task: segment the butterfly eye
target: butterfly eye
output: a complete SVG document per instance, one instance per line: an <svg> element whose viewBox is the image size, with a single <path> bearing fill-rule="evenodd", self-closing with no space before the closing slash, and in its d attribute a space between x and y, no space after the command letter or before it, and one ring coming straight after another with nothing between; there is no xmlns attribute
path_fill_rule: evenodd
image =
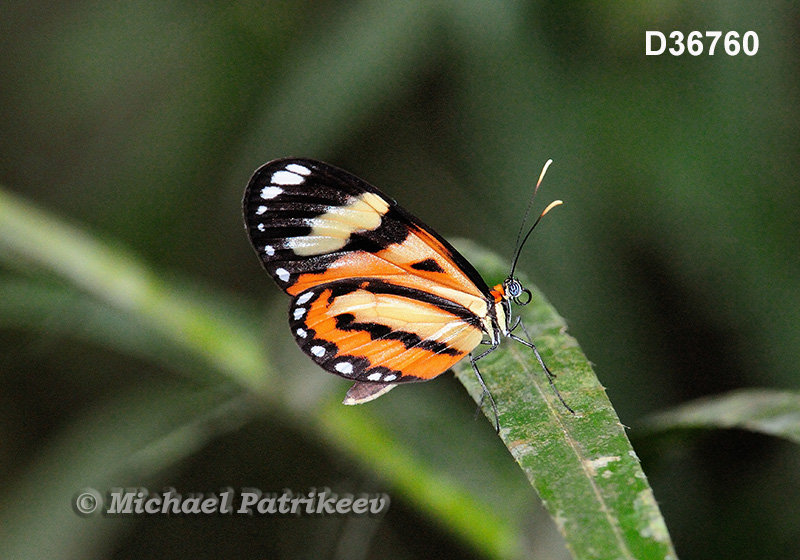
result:
<svg viewBox="0 0 800 560"><path fill-rule="evenodd" d="M520 282L516 278L510 277L505 281L505 290L508 295L511 299L515 299L519 297L522 293L523 288Z"/></svg>
<svg viewBox="0 0 800 560"><path fill-rule="evenodd" d="M523 306L530 303L532 296L530 291L522 286L520 282L515 278L512 277L507 279L505 283L505 290L509 298L517 304Z"/></svg>

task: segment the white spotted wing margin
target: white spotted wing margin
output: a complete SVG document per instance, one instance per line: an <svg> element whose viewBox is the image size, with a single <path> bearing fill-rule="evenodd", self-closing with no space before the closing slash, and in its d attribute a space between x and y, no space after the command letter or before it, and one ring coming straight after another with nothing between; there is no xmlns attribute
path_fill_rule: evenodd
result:
<svg viewBox="0 0 800 560"><path fill-rule="evenodd" d="M244 195L244 215L248 236L263 265L283 291L294 297L288 312L293 335L303 351L328 372L356 381L344 404L370 401L400 382L429 380L445 371L480 344L483 334L496 318L493 298L479 274L451 245L377 189L349 173L315 160L290 158L272 161L256 171Z"/></svg>
<svg viewBox="0 0 800 560"><path fill-rule="evenodd" d="M300 281L318 283L332 279L367 275L371 277L394 276L403 273L413 276L417 282L425 282L432 288L451 288L464 293L461 297L490 298L488 286L474 267L445 240L381 191L350 173L316 160L293 158L284 158L266 163L254 173L245 192L243 203L244 219L248 236L264 267L282 289L293 296L305 287L291 288ZM357 268L346 266L352 262Z"/></svg>
<svg viewBox="0 0 800 560"><path fill-rule="evenodd" d="M290 327L301 349L327 371L358 382L348 394L345 404L356 404L373 399L389 390L388 384L426 380L440 373L469 353L482 339L480 319L469 310L458 304L421 291L370 278L352 278L319 285L303 292L294 299L290 307Z"/></svg>

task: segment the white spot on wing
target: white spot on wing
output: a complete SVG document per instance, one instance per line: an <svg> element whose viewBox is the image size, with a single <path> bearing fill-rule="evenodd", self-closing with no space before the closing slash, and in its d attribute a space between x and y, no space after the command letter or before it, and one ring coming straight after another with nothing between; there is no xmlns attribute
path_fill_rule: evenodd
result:
<svg viewBox="0 0 800 560"><path fill-rule="evenodd" d="M326 351L324 347L320 346L313 346L310 351L313 355L318 357L322 357L325 355Z"/></svg>
<svg viewBox="0 0 800 560"><path fill-rule="evenodd" d="M264 249L264 253L268 256L272 256L275 254L275 250L273 246L271 245L265 245Z"/></svg>
<svg viewBox="0 0 800 560"><path fill-rule="evenodd" d="M389 374L384 377L383 381L388 382L395 380L397 376L394 374Z"/></svg>
<svg viewBox="0 0 800 560"><path fill-rule="evenodd" d="M295 185L302 184L305 180L304 176L286 170L282 170L274 173L271 178L271 182L276 185Z"/></svg>
<svg viewBox="0 0 800 560"><path fill-rule="evenodd" d="M366 378L370 381L378 381L381 379L382 375L379 373L372 373Z"/></svg>
<svg viewBox="0 0 800 560"><path fill-rule="evenodd" d="M298 328L297 330L296 328L296 335L301 338L305 339L307 336L307 332L306 330L302 328Z"/></svg>
<svg viewBox="0 0 800 560"><path fill-rule="evenodd" d="M309 292L302 294L296 301L296 303L301 305L307 303L313 296L313 292Z"/></svg>
<svg viewBox="0 0 800 560"><path fill-rule="evenodd" d="M344 374L351 374L353 371L353 367L352 363L348 362L339 362L333 367L338 372Z"/></svg>
<svg viewBox="0 0 800 560"><path fill-rule="evenodd" d="M306 312L306 308L295 308L293 314L293 319L298 320L304 316Z"/></svg>
<svg viewBox="0 0 800 560"><path fill-rule="evenodd" d="M306 167L302 165L293 163L286 166L286 170L290 171L290 172L306 176L310 175L311 170Z"/></svg>
<svg viewBox="0 0 800 560"><path fill-rule="evenodd" d="M260 223L257 225L257 229L262 232L264 232L265 231L265 227L263 223Z"/></svg>
<svg viewBox="0 0 800 560"><path fill-rule="evenodd" d="M283 189L279 187L275 186L267 186L262 189L260 194L261 198L267 200L272 199L283 193Z"/></svg>
<svg viewBox="0 0 800 560"><path fill-rule="evenodd" d="M256 211L256 215L262 215L267 211L267 207L262 205L263 206L259 206Z"/></svg>
<svg viewBox="0 0 800 560"><path fill-rule="evenodd" d="M290 276L289 272L285 269L283 268L279 268L275 270L276 277L277 276L281 281L286 282L289 280Z"/></svg>

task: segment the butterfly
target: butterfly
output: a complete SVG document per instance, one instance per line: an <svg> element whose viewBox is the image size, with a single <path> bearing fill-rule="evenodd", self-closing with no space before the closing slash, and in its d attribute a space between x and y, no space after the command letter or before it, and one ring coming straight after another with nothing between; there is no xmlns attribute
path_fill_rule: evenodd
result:
<svg viewBox="0 0 800 560"><path fill-rule="evenodd" d="M498 347L503 336L509 337L532 349L561 401L571 411L556 390L550 372L532 342L513 333L520 320L513 321L510 302L527 305L532 294L513 276L519 253L539 220L561 200L551 203L518 244L508 278L490 289L475 268L446 240L376 188L348 172L317 160L287 157L268 162L255 171L244 194L243 211L247 234L262 264L281 289L292 297L289 309L290 329L300 349L325 370L353 381L343 404L361 404L379 397L401 383L431 380L468 355L484 395L488 394L499 431L498 409L475 363ZM549 165L548 161L537 183L537 189ZM481 353L475 351L482 344L490 346Z"/></svg>

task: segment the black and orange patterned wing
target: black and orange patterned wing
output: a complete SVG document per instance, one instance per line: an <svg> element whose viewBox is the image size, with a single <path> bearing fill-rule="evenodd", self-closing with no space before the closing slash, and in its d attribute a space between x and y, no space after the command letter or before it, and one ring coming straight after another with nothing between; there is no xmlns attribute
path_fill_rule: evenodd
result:
<svg viewBox="0 0 800 560"><path fill-rule="evenodd" d="M481 300L490 292L479 274L451 245L373 186L342 170L315 160L289 158L269 162L256 171L249 184L244 196L244 217L249 237L265 268L284 291L293 296L311 286L335 280L363 276L401 282L406 275L413 276L413 288L425 286L446 296L448 288Z"/></svg>
<svg viewBox="0 0 800 560"><path fill-rule="evenodd" d="M479 344L483 336L480 319L463 306L423 291L378 280L356 278L336 281L307 289L294 299L290 308L290 325L300 347L326 370L355 381L375 383L392 383L428 380L444 372L470 352Z"/></svg>
<svg viewBox="0 0 800 560"><path fill-rule="evenodd" d="M494 312L492 296L479 274L451 245L375 188L347 172L310 159L280 159L266 164L256 171L244 196L244 215L248 234L262 264L279 286L293 298L289 311L293 335L302 349L323 368L335 374L361 382L379 384L426 380L441 374L476 347L490 327Z"/></svg>

